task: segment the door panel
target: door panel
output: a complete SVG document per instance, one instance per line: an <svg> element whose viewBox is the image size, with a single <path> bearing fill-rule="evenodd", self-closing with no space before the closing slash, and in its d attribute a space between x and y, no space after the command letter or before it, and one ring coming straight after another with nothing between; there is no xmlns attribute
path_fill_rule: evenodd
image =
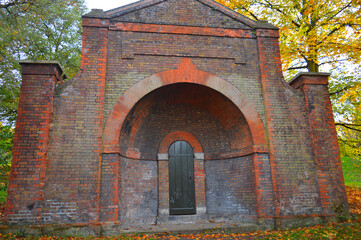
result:
<svg viewBox="0 0 361 240"><path fill-rule="evenodd" d="M183 141L177 141L170 146L169 153L169 195L170 215L187 215L196 214L195 197L194 170L194 162L193 149L187 142Z"/></svg>

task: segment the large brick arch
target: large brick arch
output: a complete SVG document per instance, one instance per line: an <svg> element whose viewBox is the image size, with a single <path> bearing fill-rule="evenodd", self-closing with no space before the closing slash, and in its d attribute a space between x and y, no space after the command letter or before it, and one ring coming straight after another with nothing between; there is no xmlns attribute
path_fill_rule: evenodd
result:
<svg viewBox="0 0 361 240"><path fill-rule="evenodd" d="M139 100L149 93L164 86L177 83L192 83L205 86L215 90L222 94L235 104L245 117L252 134L253 147L255 152L259 151L263 152L268 151L266 135L263 123L253 103L246 99L238 89L228 82L218 77L202 71L197 70L195 65L192 64L190 59L184 58L176 69L163 72L153 75L139 82L126 91L118 100L110 114L106 123L103 135L103 153L119 153L119 136L124 122L128 114Z"/></svg>

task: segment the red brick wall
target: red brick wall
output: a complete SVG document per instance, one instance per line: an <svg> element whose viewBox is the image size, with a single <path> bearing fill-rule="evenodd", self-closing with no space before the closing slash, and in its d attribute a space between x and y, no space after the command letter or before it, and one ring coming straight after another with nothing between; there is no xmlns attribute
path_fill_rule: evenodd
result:
<svg viewBox="0 0 361 240"><path fill-rule="evenodd" d="M317 183L320 194L320 198L323 214L333 214L337 208L347 211L348 207L344 186L344 181L337 138L328 88L328 78L329 74L315 73L303 73L298 75L292 80L291 85L298 90L304 95L308 120L311 132L311 141L313 149L314 157L317 173Z"/></svg>
<svg viewBox="0 0 361 240"><path fill-rule="evenodd" d="M65 83L57 88L54 100L54 114L50 136L49 151L49 162L45 183L44 194L45 198L43 216L45 222L97 222L99 217L101 145L103 120L103 109L106 69L108 25L108 20L103 19L83 18L83 44L81 64L81 70L75 78ZM64 207L72 210L71 214L65 212Z"/></svg>
<svg viewBox="0 0 361 240"><path fill-rule="evenodd" d="M100 207L101 205L99 220L103 222L112 221L119 221L119 209L123 206L119 206L119 194L121 183L121 179L119 178L123 175L120 166L120 158L119 154L115 153L116 154L103 154L102 159L102 163L101 174L102 172L101 182Z"/></svg>
<svg viewBox="0 0 361 240"><path fill-rule="evenodd" d="M271 169L275 199L275 210L276 216L281 218L294 215L305 216L322 214L322 209L320 205L319 191L317 185L317 178L310 137L310 129L308 125L304 104L304 100L298 96L296 92L283 80L278 40L278 32L274 30L257 30L261 80L264 93L270 150L270 157Z"/></svg>
<svg viewBox="0 0 361 240"><path fill-rule="evenodd" d="M6 215L9 216L8 220L19 222L34 222L41 221L44 196L45 177L49 161L48 154L49 136L51 119L53 114L53 100L55 85L63 80L62 75L62 70L58 63L48 63L44 64L32 62L22 62L22 84L21 88L13 150L13 157L9 183L8 200L6 206Z"/></svg>
<svg viewBox="0 0 361 240"><path fill-rule="evenodd" d="M325 87L304 87L302 95L283 81L278 42L278 31L266 24L256 23L234 14L209 0L189 1L172 0L159 2L153 0L144 2L147 8L135 5L140 12L124 12L118 17L119 9L106 13L98 10L84 17L83 47L80 73L73 79L57 87L53 96L56 78L49 66L36 70L25 68L14 147L14 156L7 208L7 218L14 222L24 220L57 223L118 221L130 223L145 212L147 221L154 221L159 203L158 186L157 159L161 143L167 135L173 132L187 132L197 139L205 155L205 193L207 209L213 214L232 214L266 219L317 216L332 214L332 198L345 202L342 176L329 101ZM175 3L174 14L166 14ZM236 206L232 211L226 203L231 203ZM215 18L206 17L211 11ZM316 120L319 116L326 116L320 121ZM192 8L186 11L183 5ZM223 25L217 26L220 18ZM323 102L323 107L315 103Z"/></svg>

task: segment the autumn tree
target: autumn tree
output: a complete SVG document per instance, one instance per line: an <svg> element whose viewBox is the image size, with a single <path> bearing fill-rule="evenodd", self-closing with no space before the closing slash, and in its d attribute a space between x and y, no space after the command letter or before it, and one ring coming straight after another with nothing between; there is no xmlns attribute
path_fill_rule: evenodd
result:
<svg viewBox="0 0 361 240"><path fill-rule="evenodd" d="M26 5L26 8L32 7L30 6L38 0L6 0L4 1L0 1L0 8L9 8L15 6Z"/></svg>
<svg viewBox="0 0 361 240"><path fill-rule="evenodd" d="M336 121L336 127L338 134L342 156L361 156L361 108L360 110L361 102L361 79L360 68L353 74L341 73L334 79L338 80L333 82L330 86L331 98L333 101L333 109L335 113Z"/></svg>
<svg viewBox="0 0 361 240"><path fill-rule="evenodd" d="M333 73L330 80L330 94L334 109L336 125L342 154L347 155L359 155L361 139L361 104L360 100L361 76L360 68L361 56L361 0L217 0L221 3L255 20L266 20L280 28L280 47L284 73L286 80L290 80L297 72L302 71L317 72L324 71Z"/></svg>
<svg viewBox="0 0 361 240"><path fill-rule="evenodd" d="M10 170L12 154L11 149L12 151L12 142L14 134L14 129L9 126L3 125L0 121L0 203L4 202L6 199L6 195L8 179L9 174Z"/></svg>
<svg viewBox="0 0 361 240"><path fill-rule="evenodd" d="M86 11L84 0L17 0L0 1L0 135L1 139L0 144L0 180L5 170L1 166L7 165L11 159L11 151L13 131L15 124L20 85L21 83L19 60L58 60L63 66L67 75L71 77L77 73L80 66L81 40L81 17ZM0 184L0 199L1 197L1 182Z"/></svg>
<svg viewBox="0 0 361 240"><path fill-rule="evenodd" d="M16 115L17 99L19 92L20 79L19 74L20 66L17 61L26 59L31 60L57 60L64 66L66 73L70 76L74 76L78 70L80 65L81 39L81 16L85 11L86 8L83 0L71 1L73 0L45 0L27 1L16 0L7 2L8 4L18 2L23 3L0 9L0 17L1 21L0 26L0 98L1 102L0 107L0 121L14 123Z"/></svg>

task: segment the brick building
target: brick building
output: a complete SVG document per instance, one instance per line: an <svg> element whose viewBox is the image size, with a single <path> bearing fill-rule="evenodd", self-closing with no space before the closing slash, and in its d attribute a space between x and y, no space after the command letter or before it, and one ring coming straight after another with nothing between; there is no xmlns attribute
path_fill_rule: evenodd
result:
<svg viewBox="0 0 361 240"><path fill-rule="evenodd" d="M83 41L81 70L75 78L67 81L62 69L56 62L22 62L22 84L13 153L13 159L6 212L8 223L51 224L55 223L111 226L122 229L132 226L178 222L215 221L253 224L267 229L282 226L313 224L335 217L339 208L347 211L347 203L336 135L328 92L328 74L305 73L297 75L289 84L285 82L282 75L277 28L265 22L255 22L211 0L144 0L139 2L108 11L94 10L83 16Z"/></svg>

